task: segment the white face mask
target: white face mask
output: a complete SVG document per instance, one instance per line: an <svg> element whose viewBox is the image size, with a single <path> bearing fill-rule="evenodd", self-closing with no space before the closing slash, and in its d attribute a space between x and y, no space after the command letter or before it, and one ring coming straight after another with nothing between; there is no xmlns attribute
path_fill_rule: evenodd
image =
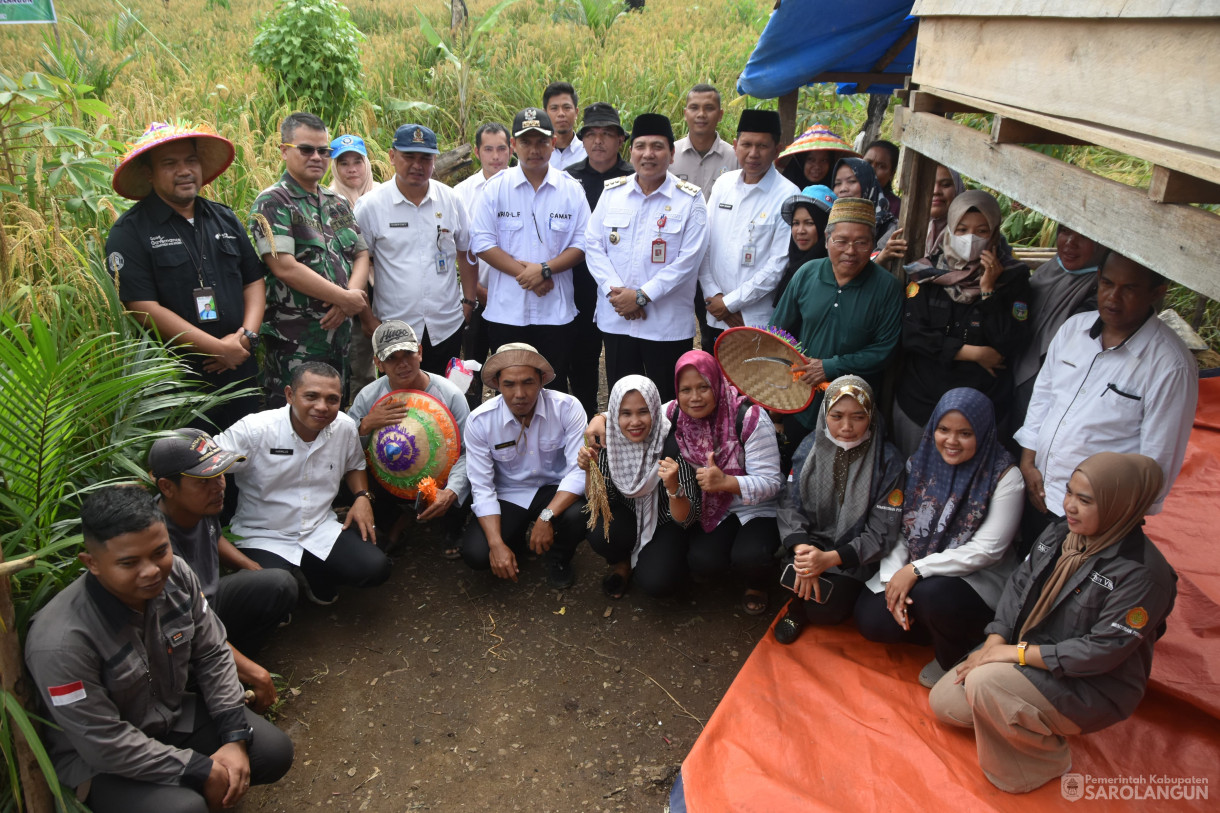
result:
<svg viewBox="0 0 1220 813"><path fill-rule="evenodd" d="M971 262L978 259L988 242L985 238L972 234L951 234L949 238L949 245L956 254L967 262Z"/></svg>
<svg viewBox="0 0 1220 813"><path fill-rule="evenodd" d="M867 430L861 437L853 441L843 441L836 438L831 432L828 426L825 426L824 431L828 439L839 448L845 451L848 451L857 447L870 439L871 435L871 429Z"/></svg>

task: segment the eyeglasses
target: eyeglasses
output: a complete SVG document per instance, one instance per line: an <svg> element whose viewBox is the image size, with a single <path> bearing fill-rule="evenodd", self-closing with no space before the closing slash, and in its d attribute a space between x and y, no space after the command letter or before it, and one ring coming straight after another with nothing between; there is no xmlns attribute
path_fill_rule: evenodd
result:
<svg viewBox="0 0 1220 813"><path fill-rule="evenodd" d="M306 158L312 157L316 153L323 158L330 158L333 152L332 148L328 146L319 147L311 145L300 145L288 143L284 143L280 146L292 147L296 149Z"/></svg>
<svg viewBox="0 0 1220 813"><path fill-rule="evenodd" d="M841 250L845 249L849 246L859 251L867 251L873 246L872 241L863 239L849 241L839 238L832 238L827 242L831 245Z"/></svg>

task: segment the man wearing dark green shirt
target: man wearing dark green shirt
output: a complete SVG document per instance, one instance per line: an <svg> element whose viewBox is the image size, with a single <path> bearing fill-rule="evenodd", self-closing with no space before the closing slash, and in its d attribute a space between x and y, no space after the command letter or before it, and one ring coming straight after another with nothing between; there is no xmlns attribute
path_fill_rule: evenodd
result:
<svg viewBox="0 0 1220 813"><path fill-rule="evenodd" d="M875 389L879 389L881 374L901 335L902 283L869 258L876 237L873 205L865 199L843 198L836 200L829 215L825 238L829 257L806 264L798 271L775 308L770 323L797 336L809 361L802 369L813 385L848 374L863 376ZM808 408L784 424L787 456L815 426L821 398L820 391Z"/></svg>

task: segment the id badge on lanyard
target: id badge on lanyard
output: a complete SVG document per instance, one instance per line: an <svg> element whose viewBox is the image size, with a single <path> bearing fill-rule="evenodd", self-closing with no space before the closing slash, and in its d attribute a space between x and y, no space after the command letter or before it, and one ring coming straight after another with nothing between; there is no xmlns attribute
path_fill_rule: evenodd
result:
<svg viewBox="0 0 1220 813"><path fill-rule="evenodd" d="M754 223L752 220L749 225L749 232L746 243L743 247L742 251L741 264L744 266L753 266L755 262L756 252L756 246L753 240Z"/></svg>
<svg viewBox="0 0 1220 813"><path fill-rule="evenodd" d="M666 263L667 249L666 241L661 237L661 230L665 225L667 221L667 216L663 214L657 221L657 236L652 242L651 262L655 264L662 264Z"/></svg>
<svg viewBox="0 0 1220 813"><path fill-rule="evenodd" d="M209 287L200 287L193 290L193 295L198 319L200 323L217 321L219 317L213 289Z"/></svg>

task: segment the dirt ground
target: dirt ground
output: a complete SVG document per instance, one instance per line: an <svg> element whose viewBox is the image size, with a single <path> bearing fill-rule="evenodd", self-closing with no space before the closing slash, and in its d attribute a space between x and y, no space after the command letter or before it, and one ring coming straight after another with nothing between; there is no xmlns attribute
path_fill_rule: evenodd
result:
<svg viewBox="0 0 1220 813"><path fill-rule="evenodd" d="M774 613L749 618L739 607L741 586L729 583L692 586L675 599L656 600L630 593L618 602L605 598L599 586L606 564L583 543L575 560L577 583L565 592L547 589L542 561L527 561L516 585L442 558L439 536L420 533L396 557L391 581L376 589L344 591L335 606L319 607L302 602L291 624L274 638L259 660L289 683L277 722L296 743L296 763L281 783L249 792L243 810L294 811L317 807L345 811L664 811L678 767ZM779 607L778 586L772 594L772 610Z"/></svg>

